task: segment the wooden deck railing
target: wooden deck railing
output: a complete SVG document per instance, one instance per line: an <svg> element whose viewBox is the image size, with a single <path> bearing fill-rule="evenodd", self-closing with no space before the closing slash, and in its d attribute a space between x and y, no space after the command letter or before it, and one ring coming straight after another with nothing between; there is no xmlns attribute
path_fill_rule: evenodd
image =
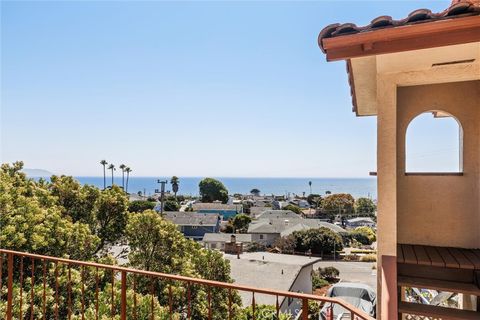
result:
<svg viewBox="0 0 480 320"><path fill-rule="evenodd" d="M309 301L331 305L326 318L333 319L333 305L338 304L348 311L352 320L372 320L372 317L341 300L308 294L259 288L169 274L153 272L91 262L73 260L0 249L0 309L5 311L0 317L7 320L16 319L100 319L107 313L111 319L155 319L155 306L159 306L158 293L155 294L153 284L147 298L152 300L145 318L145 306L143 306L143 317L140 316L141 306L137 305L138 286L141 281L166 281L167 302L163 309L162 319L192 319L199 318L192 315L193 305L192 288L203 286L206 290L206 309L202 319L216 319L211 292L215 290L226 290L227 295L225 319L235 319L232 297L235 292L248 292L252 294L251 320L258 316L258 305L255 301L255 295L270 295L276 301L271 319L278 319L282 312L282 299L298 301L299 308L291 319L308 320ZM179 313L178 309L179 301L173 301L172 283L180 283L185 290L183 296L185 304ZM109 284L108 291L110 306L99 306L99 294L101 284L106 278ZM71 279L74 272L77 280ZM85 311L90 308L90 315ZM319 318L318 313L314 319Z"/></svg>

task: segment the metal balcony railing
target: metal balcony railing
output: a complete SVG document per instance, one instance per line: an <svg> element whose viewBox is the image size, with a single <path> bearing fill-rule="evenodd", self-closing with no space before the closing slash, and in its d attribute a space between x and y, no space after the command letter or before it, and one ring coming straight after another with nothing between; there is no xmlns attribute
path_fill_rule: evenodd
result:
<svg viewBox="0 0 480 320"><path fill-rule="evenodd" d="M35 254L0 249L0 313L0 318L8 320L15 319L104 319L104 317L123 320L130 319L236 319L236 311L232 298L235 292L248 292L252 294L250 319L260 318L255 300L255 295L270 295L276 300L270 319L282 319L282 299L299 301L299 310L291 319L309 320L309 300L322 305L326 304L330 306L328 318L333 319L333 305L338 304L348 311L352 320L372 320L372 317L341 300L307 294L258 288L196 278L140 270L85 261L79 261ZM200 317L192 314L194 299L194 286L206 288L206 309ZM217 302L212 299L213 290L225 290L227 298L224 316L214 315ZM147 296L149 306L145 309L145 303L140 307L138 300L140 286L150 283L150 288ZM159 293L155 291L154 283L163 281L166 294L164 306L159 305ZM172 284L179 284L185 289L181 301L173 301ZM105 308L105 297L98 298L101 285L108 292L109 307ZM162 308L163 312L159 318L158 308ZM319 318L318 310L315 319Z"/></svg>

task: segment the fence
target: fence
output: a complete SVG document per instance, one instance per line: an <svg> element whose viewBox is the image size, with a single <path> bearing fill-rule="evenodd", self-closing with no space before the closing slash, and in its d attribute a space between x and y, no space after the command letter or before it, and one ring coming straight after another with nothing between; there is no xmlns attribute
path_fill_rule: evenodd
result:
<svg viewBox="0 0 480 320"><path fill-rule="evenodd" d="M276 303L268 309L272 314L269 319L288 319L282 309L285 302L297 300L300 307L293 315L292 319L309 320L309 303L331 306L326 317L333 319L333 305L340 305L349 313L352 320L372 320L372 317L341 300L307 294L250 287L228 283L128 268L91 262L73 260L0 249L0 311L6 320L17 319L102 319L106 316L112 319L170 319L224 319L235 320L240 310L236 293L241 291L251 293L252 297L248 319L260 318L260 312L265 312L255 301L256 295L270 295ZM319 318L317 309L315 318Z"/></svg>

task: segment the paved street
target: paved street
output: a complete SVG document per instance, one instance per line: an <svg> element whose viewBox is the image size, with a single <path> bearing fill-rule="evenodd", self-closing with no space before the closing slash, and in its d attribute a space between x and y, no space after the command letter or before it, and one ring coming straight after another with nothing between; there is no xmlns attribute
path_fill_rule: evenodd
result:
<svg viewBox="0 0 480 320"><path fill-rule="evenodd" d="M345 282L357 282L366 284L372 287L376 292L376 270L373 270L372 267L376 263L361 262L335 261L322 261L314 265L314 270L320 267L324 268L325 267L332 266L336 268L340 271L340 279Z"/></svg>

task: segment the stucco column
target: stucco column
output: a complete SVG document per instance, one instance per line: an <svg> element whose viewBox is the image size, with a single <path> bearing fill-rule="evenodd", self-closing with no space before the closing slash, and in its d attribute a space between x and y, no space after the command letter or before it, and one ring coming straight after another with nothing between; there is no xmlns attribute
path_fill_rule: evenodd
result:
<svg viewBox="0 0 480 320"><path fill-rule="evenodd" d="M378 242L377 283L378 293L377 318L384 320L397 320L398 316L397 289L397 268L396 261L397 227L397 125L396 98L396 84L390 77L382 75L377 75L377 97L378 107L377 130L377 172L378 194L377 235Z"/></svg>

